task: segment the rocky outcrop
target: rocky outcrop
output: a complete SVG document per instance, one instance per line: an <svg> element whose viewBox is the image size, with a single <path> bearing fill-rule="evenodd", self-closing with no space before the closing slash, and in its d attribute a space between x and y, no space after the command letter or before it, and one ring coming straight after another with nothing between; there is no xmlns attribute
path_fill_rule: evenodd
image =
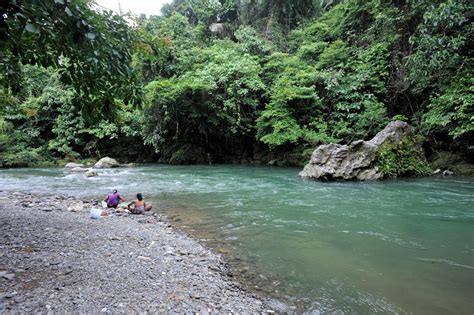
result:
<svg viewBox="0 0 474 315"><path fill-rule="evenodd" d="M379 155L380 146L388 141L396 143L404 137L413 134L413 128L405 122L399 121L391 122L372 139L369 141L358 140L353 142L348 145L334 144L320 145L313 153L309 162L300 173L299 175L305 178L324 180L375 180L380 179L384 176L377 166L377 162Z"/></svg>
<svg viewBox="0 0 474 315"><path fill-rule="evenodd" d="M118 167L121 165L114 159L109 157L105 157L101 159L94 165L94 168L107 168Z"/></svg>

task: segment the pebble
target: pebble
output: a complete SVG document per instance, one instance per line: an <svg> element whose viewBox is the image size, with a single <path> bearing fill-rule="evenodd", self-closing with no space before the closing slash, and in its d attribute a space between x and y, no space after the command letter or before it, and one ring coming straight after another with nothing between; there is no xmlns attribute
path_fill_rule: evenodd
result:
<svg viewBox="0 0 474 315"><path fill-rule="evenodd" d="M136 258L142 260L147 261L151 261L151 258L149 257L143 256L139 256Z"/></svg>
<svg viewBox="0 0 474 315"><path fill-rule="evenodd" d="M3 296L5 297L3 298L10 299L17 295L17 292L9 292L11 293L7 293Z"/></svg>
<svg viewBox="0 0 474 315"><path fill-rule="evenodd" d="M15 274L14 273L10 273L3 271L0 272L0 277L1 277L7 280L12 280L15 276Z"/></svg>

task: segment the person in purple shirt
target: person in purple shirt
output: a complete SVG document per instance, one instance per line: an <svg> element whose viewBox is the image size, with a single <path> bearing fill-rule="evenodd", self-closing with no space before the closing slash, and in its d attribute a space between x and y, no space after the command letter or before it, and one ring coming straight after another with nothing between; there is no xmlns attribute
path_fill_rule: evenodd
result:
<svg viewBox="0 0 474 315"><path fill-rule="evenodd" d="M120 195L116 189L114 189L112 193L108 194L105 198L104 201L107 202L107 207L112 208L117 208L118 204L119 206L120 201L125 201L125 199Z"/></svg>

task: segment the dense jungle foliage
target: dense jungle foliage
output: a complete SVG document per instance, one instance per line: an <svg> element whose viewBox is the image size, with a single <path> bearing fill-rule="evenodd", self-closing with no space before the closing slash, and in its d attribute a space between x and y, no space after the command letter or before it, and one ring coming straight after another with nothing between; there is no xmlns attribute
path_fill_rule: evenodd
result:
<svg viewBox="0 0 474 315"><path fill-rule="evenodd" d="M0 5L0 167L58 163L62 159L71 160L111 155L123 161L158 161L168 163L245 162L265 162L277 160L279 164L302 164L318 144L371 138L391 120L402 119L414 125L424 137L427 151L449 150L472 155L474 134L473 2L466 0L423 1L391 0L176 0L162 8L163 16L120 16L104 10L87 0L8 0ZM396 164L399 157L393 153L385 155L385 165ZM395 168L392 175L415 171ZM409 150L397 148L397 154L406 154Z"/></svg>

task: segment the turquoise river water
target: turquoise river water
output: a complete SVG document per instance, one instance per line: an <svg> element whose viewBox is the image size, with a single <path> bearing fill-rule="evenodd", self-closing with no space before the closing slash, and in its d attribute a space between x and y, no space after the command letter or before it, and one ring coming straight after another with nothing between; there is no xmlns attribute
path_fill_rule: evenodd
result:
<svg viewBox="0 0 474 315"><path fill-rule="evenodd" d="M227 256L235 271L236 279L250 289L283 301L296 311L329 314L474 314L474 180L470 178L428 178L374 182L341 182L327 183L302 180L297 176L299 169L243 166L182 166L151 165L132 168L99 170L100 176L86 180L81 174L70 174L56 168L34 169L9 169L0 171L1 190L60 193L85 197L102 198L111 189L116 188L129 199L140 191L179 226Z"/></svg>

